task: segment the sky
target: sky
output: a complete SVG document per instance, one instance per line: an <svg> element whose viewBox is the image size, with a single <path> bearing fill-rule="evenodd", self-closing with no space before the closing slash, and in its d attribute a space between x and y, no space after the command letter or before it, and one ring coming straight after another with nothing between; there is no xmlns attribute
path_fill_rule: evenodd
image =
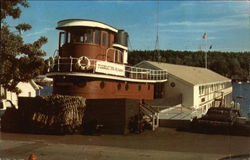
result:
<svg viewBox="0 0 250 160"><path fill-rule="evenodd" d="M32 25L32 29L22 34L26 43L30 43L36 40L41 36L48 37L48 43L42 47L47 53L47 57L53 56L54 52L58 46L58 37L59 31L55 29L58 21L65 19L89 19L99 21L110 25L118 29L123 29L129 33L129 50L149 50L160 49L165 50L169 49L174 50L185 50L196 51L201 49L206 51L212 44L212 50L221 51L250 51L250 1L173 1L166 1L77 1L63 0L49 1L30 0L30 8L22 8L22 13L21 18L17 19L8 18L7 21L11 27L21 23L27 23ZM159 47L155 49L156 43L157 29L158 27ZM207 36L205 40L201 37L205 32Z"/></svg>

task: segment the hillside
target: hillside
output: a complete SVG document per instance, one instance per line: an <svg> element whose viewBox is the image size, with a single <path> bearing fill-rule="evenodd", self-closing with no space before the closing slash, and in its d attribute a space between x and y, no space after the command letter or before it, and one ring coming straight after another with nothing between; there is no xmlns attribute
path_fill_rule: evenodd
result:
<svg viewBox="0 0 250 160"><path fill-rule="evenodd" d="M249 78L250 60L250 52L225 52L211 51L207 53L208 68L229 78L236 79L241 79L243 80ZM129 60L128 58L129 64L135 65L141 61L145 60L158 61L168 63L186 65L200 67L205 67L205 62L204 58L206 53L202 51L194 51L196 52L189 51L185 51L163 50L144 50L146 51L139 50L129 51Z"/></svg>

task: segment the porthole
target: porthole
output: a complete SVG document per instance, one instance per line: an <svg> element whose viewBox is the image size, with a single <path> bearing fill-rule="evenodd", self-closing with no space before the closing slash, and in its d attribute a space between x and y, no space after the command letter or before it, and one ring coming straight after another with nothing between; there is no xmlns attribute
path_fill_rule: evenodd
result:
<svg viewBox="0 0 250 160"><path fill-rule="evenodd" d="M171 82L170 85L173 89L176 85L174 82Z"/></svg>
<svg viewBox="0 0 250 160"><path fill-rule="evenodd" d="M138 91L141 91L141 85L138 86Z"/></svg>
<svg viewBox="0 0 250 160"><path fill-rule="evenodd" d="M121 88L121 83L118 83L117 88L119 91Z"/></svg>
<svg viewBox="0 0 250 160"><path fill-rule="evenodd" d="M74 80L73 81L74 85L75 85L82 88L86 86L87 84L87 82L81 79L76 79Z"/></svg>
<svg viewBox="0 0 250 160"><path fill-rule="evenodd" d="M79 82L78 81L77 86L82 88L86 86L86 82L84 80L83 82Z"/></svg>
<svg viewBox="0 0 250 160"><path fill-rule="evenodd" d="M148 90L150 90L150 85L148 83Z"/></svg>
<svg viewBox="0 0 250 160"><path fill-rule="evenodd" d="M100 86L101 90L102 89L106 86L105 85L104 81L101 81Z"/></svg>
<svg viewBox="0 0 250 160"><path fill-rule="evenodd" d="M125 88L127 91L129 89L129 85L130 84L126 83Z"/></svg>

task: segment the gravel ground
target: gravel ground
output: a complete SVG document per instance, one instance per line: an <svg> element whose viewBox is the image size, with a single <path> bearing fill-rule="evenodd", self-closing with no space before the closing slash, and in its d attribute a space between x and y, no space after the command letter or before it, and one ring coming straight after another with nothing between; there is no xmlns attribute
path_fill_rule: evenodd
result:
<svg viewBox="0 0 250 160"><path fill-rule="evenodd" d="M93 160L121 160L125 159L152 160L158 159L185 160L214 160L231 155L250 154L250 137L221 135L210 135L184 132L180 132L169 128L159 128L155 131L147 131L141 134L117 135L85 136L87 135L70 135L60 136L46 135L24 134L4 133L0 133L0 160L26 160L31 153L35 153L38 157L39 160L68 160L72 159Z"/></svg>

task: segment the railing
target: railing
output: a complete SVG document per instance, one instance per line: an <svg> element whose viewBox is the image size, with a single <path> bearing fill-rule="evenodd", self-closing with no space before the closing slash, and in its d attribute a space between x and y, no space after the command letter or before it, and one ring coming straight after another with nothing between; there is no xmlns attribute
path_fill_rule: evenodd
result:
<svg viewBox="0 0 250 160"><path fill-rule="evenodd" d="M119 64L111 62L93 59L89 59L90 61L90 66L85 70L81 70L75 66L78 60L78 58L72 57L62 57L56 56L58 57L53 58L49 63L50 68L48 72L74 72L89 73L93 73L98 72L97 69L97 63L108 63L111 65L118 66L124 68L124 76L121 77L124 77L134 79L153 80L166 80L167 78L167 72L163 70L154 70L136 67ZM114 74L104 72L106 73L102 73L100 74L116 75Z"/></svg>
<svg viewBox="0 0 250 160"><path fill-rule="evenodd" d="M148 104L147 104L143 102L141 102L140 105L140 111L148 117L149 117L151 122L152 128L152 130L155 130L159 125L159 112L154 108Z"/></svg>

